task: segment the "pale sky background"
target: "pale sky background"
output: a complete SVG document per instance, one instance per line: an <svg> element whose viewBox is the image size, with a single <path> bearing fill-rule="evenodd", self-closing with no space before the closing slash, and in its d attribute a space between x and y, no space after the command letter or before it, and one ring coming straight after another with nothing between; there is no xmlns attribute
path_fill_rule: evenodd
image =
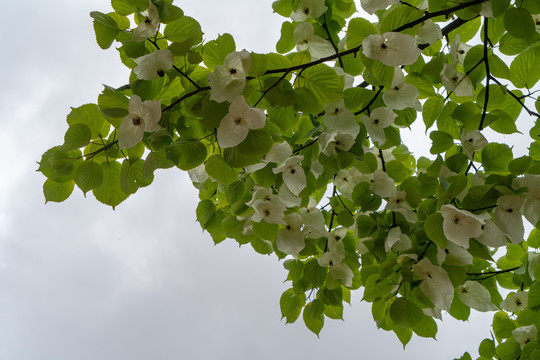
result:
<svg viewBox="0 0 540 360"><path fill-rule="evenodd" d="M370 304L362 303L359 291L353 297L352 306L345 306L344 321L327 320L319 339L306 329L301 319L289 326L280 320L279 297L290 285L283 282L287 274L276 258L257 254L248 245L239 249L234 240L227 240L216 247L195 221L197 195L186 174L174 169L157 171L154 184L134 194L114 211L96 201L91 194L85 200L78 188L66 202L44 204L42 185L45 178L35 171L41 154L51 147L62 143L69 107L96 101L104 83L116 87L125 83L129 74L113 48L103 52L95 42L89 11L111 11L109 1L32 0L28 2L11 1L3 3L3 48L0 65L3 82L0 99L0 167L0 360L23 360L270 359L333 359L345 357L371 359L454 359L467 350L474 354L481 340L489 335L491 316L473 313L469 323L453 321L448 315L439 326L438 341L414 337L404 352L395 335L377 329L371 317ZM231 32L237 41L237 47L262 52L274 51L283 17L272 14L270 0L199 1L187 0L175 3L200 22L207 40L214 39L218 33ZM414 150L430 146L407 143Z"/></svg>

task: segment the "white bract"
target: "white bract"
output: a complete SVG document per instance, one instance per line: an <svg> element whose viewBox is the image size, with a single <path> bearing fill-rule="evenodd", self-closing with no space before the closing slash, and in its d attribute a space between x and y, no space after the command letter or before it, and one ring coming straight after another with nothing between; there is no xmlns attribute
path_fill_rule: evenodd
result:
<svg viewBox="0 0 540 360"><path fill-rule="evenodd" d="M412 244L410 239L407 235L402 233L399 226L391 228L388 232L387 238L385 240L385 251L388 252L392 249L396 251L402 251L410 249Z"/></svg>
<svg viewBox="0 0 540 360"><path fill-rule="evenodd" d="M307 207L300 209L300 215L304 224L303 232L305 236L309 238L313 238L326 237L328 234L325 227L325 220L324 216L321 211L317 208L317 204L313 198L310 198Z"/></svg>
<svg viewBox="0 0 540 360"><path fill-rule="evenodd" d="M471 281L469 280L456 288L456 292L460 300L466 305L478 311L484 312L488 311L492 311L497 309L491 302L491 296L488 290L482 285L476 281Z"/></svg>
<svg viewBox="0 0 540 360"><path fill-rule="evenodd" d="M128 107L129 113L122 121L118 129L118 143L119 149L128 149L138 144L143 138L145 132L154 132L162 129L158 123L161 117L161 106L159 101L146 100L143 103L138 95L134 95L130 98Z"/></svg>
<svg viewBox="0 0 540 360"><path fill-rule="evenodd" d="M410 205L406 201L405 199L408 194L404 191L397 191L388 197L386 206L386 210L388 210L400 213L404 216L407 221L414 223L417 221L417 216Z"/></svg>
<svg viewBox="0 0 540 360"><path fill-rule="evenodd" d="M396 110L402 110L408 107L413 108L418 111L421 111L422 107L420 101L418 100L419 92L417 88L413 85L406 83L403 72L399 67L395 67L393 80L390 88L387 89L383 94L383 100L388 108Z"/></svg>
<svg viewBox="0 0 540 360"><path fill-rule="evenodd" d="M414 271L422 282L419 286L424 293L438 309L449 311L454 295L454 288L446 271L440 267L433 265L429 259L425 258L412 266Z"/></svg>
<svg viewBox="0 0 540 360"><path fill-rule="evenodd" d="M461 136L460 140L462 144L463 150L469 159L472 159L473 153L480 150L488 144L487 140L479 130L474 130L469 132L464 129Z"/></svg>
<svg viewBox="0 0 540 360"><path fill-rule="evenodd" d="M388 66L412 65L418 58L421 52L417 45L415 38L410 35L394 32L388 32L381 35L377 34L368 35L362 42L362 50L364 55L369 58L379 60L384 64Z"/></svg>
<svg viewBox="0 0 540 360"><path fill-rule="evenodd" d="M341 99L335 102L324 105L324 112L323 121L330 132L341 132L349 134L354 138L359 134L360 127L353 112L346 107L345 108L344 99Z"/></svg>
<svg viewBox="0 0 540 360"><path fill-rule="evenodd" d="M374 194L378 195L383 198L388 198L396 194L396 187L393 179L389 177L389 176L384 170L378 169L373 172L372 179L370 182L370 189Z"/></svg>
<svg viewBox="0 0 540 360"><path fill-rule="evenodd" d="M459 34L456 34L452 43L451 47L450 56L451 54L451 59L454 65L458 65L459 64L463 65L464 60L467 53L472 47L473 46L468 45L465 43L460 42Z"/></svg>
<svg viewBox="0 0 540 360"><path fill-rule="evenodd" d="M330 42L317 35L314 34L314 29L312 24L308 22L303 22L296 26L293 33L293 37L296 44L299 52L303 51L308 50L311 55L312 59L315 60L329 56L335 54L335 51Z"/></svg>
<svg viewBox="0 0 540 360"><path fill-rule="evenodd" d="M399 3L399 0L360 0L361 7L368 13L373 15L376 10L385 9L390 6Z"/></svg>
<svg viewBox="0 0 540 360"><path fill-rule="evenodd" d="M241 143L247 136L250 129L258 129L264 127L265 121L265 115L263 110L258 108L250 108L243 96L239 96L230 104L228 113L221 121L217 133L217 138L219 145L223 148L233 147Z"/></svg>
<svg viewBox="0 0 540 360"><path fill-rule="evenodd" d="M301 191L306 187L306 178L304 170L299 164L303 159L303 155L296 155L289 158L282 163L278 167L271 169L275 174L282 173L282 178L287 187L294 195L298 196Z"/></svg>
<svg viewBox="0 0 540 360"><path fill-rule="evenodd" d="M284 216L285 228L281 228L278 232L276 240L276 244L279 251L283 252L296 258L298 257L298 254L305 246L304 236L302 232L302 219L298 213L292 213Z"/></svg>
<svg viewBox="0 0 540 360"><path fill-rule="evenodd" d="M361 119L365 126L372 142L376 145L383 145L386 141L384 130L387 126L393 125L394 121L397 116L397 114L387 107L378 107L372 111L369 117L365 115L362 116Z"/></svg>
<svg viewBox="0 0 540 360"><path fill-rule="evenodd" d="M133 32L133 40L138 42L146 40L149 37L157 32L158 27L160 23L158 10L156 6L149 0L149 7L146 12L146 15L143 20L139 24L137 28Z"/></svg>
<svg viewBox="0 0 540 360"><path fill-rule="evenodd" d="M444 248L437 247L437 260L440 265L444 264L448 265L457 266L462 266L469 265L473 264L473 256L466 250L462 247L457 245L452 242L448 242Z"/></svg>
<svg viewBox="0 0 540 360"><path fill-rule="evenodd" d="M417 32L415 37L418 44L434 44L437 40L442 39L442 31L438 24L429 19L424 21Z"/></svg>
<svg viewBox="0 0 540 360"><path fill-rule="evenodd" d="M537 337L537 329L535 325L527 325L529 326L525 326L519 327L513 330L512 333L513 338L520 344L521 349L530 341L535 340Z"/></svg>
<svg viewBox="0 0 540 360"><path fill-rule="evenodd" d="M355 138L348 133L342 132L323 132L319 137L318 141L324 154L330 156L337 154L336 149L343 151L347 151L351 149L355 142Z"/></svg>
<svg viewBox="0 0 540 360"><path fill-rule="evenodd" d="M523 185L527 187L527 191L525 194L525 198L523 206L522 211L526 219L534 226L540 221L540 175L534 174L525 174L522 180Z"/></svg>
<svg viewBox="0 0 540 360"><path fill-rule="evenodd" d="M329 272L332 277L337 280L341 280L344 286L350 287L352 285L353 271L344 263L342 263L346 254L342 239L347 235L347 228L338 228L327 236L328 247L328 251L323 254L317 259L319 266L329 268Z"/></svg>
<svg viewBox="0 0 540 360"><path fill-rule="evenodd" d="M508 235L513 244L521 243L524 238L524 227L521 213L520 211L524 201L522 198L516 195L503 195L497 199L497 207L494 212L494 220L501 231Z"/></svg>
<svg viewBox="0 0 540 360"><path fill-rule="evenodd" d="M241 95L246 84L246 76L251 67L251 56L249 52L245 50L238 52L233 52L227 55L224 61L224 65L222 65L215 67L213 72L208 75L208 79L210 87L210 99L219 103L226 101L231 102L237 97Z"/></svg>
<svg viewBox="0 0 540 360"><path fill-rule="evenodd" d="M491 219L487 219L483 226L483 231L481 235L476 238L481 244L492 247L498 247L507 246L508 242L505 235L497 226Z"/></svg>
<svg viewBox="0 0 540 360"><path fill-rule="evenodd" d="M517 311L522 311L526 309L528 304L528 292L524 291L519 291L515 293L513 292L508 294L506 298L500 305L501 309L513 313Z"/></svg>
<svg viewBox="0 0 540 360"><path fill-rule="evenodd" d="M167 49L155 51L147 55L142 56L135 59L137 66L133 70L138 79L150 81L164 76L166 72L172 68L174 61L174 57L171 51Z"/></svg>
<svg viewBox="0 0 540 360"><path fill-rule="evenodd" d="M291 15L291 20L298 22L302 22L308 19L315 19L319 17L325 13L328 9L325 4L325 0L300 0L298 7Z"/></svg>
<svg viewBox="0 0 540 360"><path fill-rule="evenodd" d="M474 96L473 91L473 86L471 81L465 74L458 72L455 65L451 64L445 63L443 69L443 70L440 74L442 83L448 92L453 92L457 96L467 96L471 97Z"/></svg>
<svg viewBox="0 0 540 360"><path fill-rule="evenodd" d="M483 230L483 226L485 222L489 217L487 213L480 215L476 215L466 210L458 209L452 205L448 204L441 207L440 211L444 219L443 222L443 230L447 239L466 249L469 247L469 239L472 237L476 238L482 234Z"/></svg>

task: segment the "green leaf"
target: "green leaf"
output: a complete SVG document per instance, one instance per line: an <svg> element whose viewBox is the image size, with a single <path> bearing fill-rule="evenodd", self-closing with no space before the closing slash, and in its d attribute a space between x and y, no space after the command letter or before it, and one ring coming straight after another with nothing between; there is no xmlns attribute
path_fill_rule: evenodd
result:
<svg viewBox="0 0 540 360"><path fill-rule="evenodd" d="M512 35L517 38L523 39L529 41L536 33L535 24L529 11L524 8L515 8L513 7L506 10L504 16L504 25L508 32Z"/></svg>
<svg viewBox="0 0 540 360"><path fill-rule="evenodd" d="M394 7L385 12L384 16L379 25L380 33L390 32L394 31L400 27L422 17L425 14L421 11L413 7L405 6L397 6L399 7ZM417 31L417 28L421 25L419 24L414 27L401 31L402 33L414 35Z"/></svg>
<svg viewBox="0 0 540 360"><path fill-rule="evenodd" d="M116 30L98 21L94 21L93 24L94 30L96 37L96 41L100 47L100 48L104 49L108 49L112 44L120 32L119 30ZM114 23L117 28L116 22L111 19Z"/></svg>
<svg viewBox="0 0 540 360"><path fill-rule="evenodd" d="M337 75L337 73L331 68L323 64L319 64L305 70L299 76L302 80L300 83L314 94L314 95L323 105L340 99L344 97L343 88L343 78Z"/></svg>
<svg viewBox="0 0 540 360"><path fill-rule="evenodd" d="M104 26L113 30L119 31L120 30L116 21L111 17L107 14L102 13L97 11L94 11L90 13L90 15L94 20L96 22Z"/></svg>
<svg viewBox="0 0 540 360"><path fill-rule="evenodd" d="M201 29L200 24L194 19L188 16L184 16L179 19L170 23L165 27L164 34L166 38L170 41L180 43L186 42L192 45L195 45L201 42L203 33Z"/></svg>
<svg viewBox="0 0 540 360"><path fill-rule="evenodd" d="M281 54L287 53L293 49L296 45L293 35L294 29L294 25L290 22L283 22L281 29L281 36L276 45L276 51Z"/></svg>
<svg viewBox="0 0 540 360"><path fill-rule="evenodd" d="M486 171L504 171L508 169L508 164L513 158L512 150L505 144L494 143L490 143L483 148L481 152L481 157L483 166Z"/></svg>
<svg viewBox="0 0 540 360"><path fill-rule="evenodd" d="M430 149L430 154L436 154L444 152L449 149L453 146L453 137L449 134L445 132L439 131L434 131L430 133L430 138L433 142L433 143Z"/></svg>
<svg viewBox="0 0 540 360"><path fill-rule="evenodd" d="M103 203L103 204L111 206L113 209L127 198L129 195L122 191L120 180L121 176L122 166L118 162L109 160L104 162L101 164L103 175L103 183L98 187L93 189L93 193L97 200Z"/></svg>
<svg viewBox="0 0 540 360"><path fill-rule="evenodd" d="M536 281L531 286L529 290L528 305L529 308L533 310L540 310L540 282Z"/></svg>
<svg viewBox="0 0 540 360"><path fill-rule="evenodd" d="M501 360L514 360L520 358L521 351L519 343L512 338L511 338L497 346L496 351L497 357Z"/></svg>
<svg viewBox="0 0 540 360"><path fill-rule="evenodd" d="M52 180L48 179L43 183L43 191L46 201L46 203L50 201L55 202L61 202L67 199L71 194L73 190L74 186L74 181L60 182L56 182Z"/></svg>
<svg viewBox="0 0 540 360"><path fill-rule="evenodd" d="M111 4L116 13L120 15L126 16L131 14L135 12L142 12L148 8L148 1L142 0L111 0Z"/></svg>
<svg viewBox="0 0 540 360"><path fill-rule="evenodd" d="M197 207L196 212L197 220L204 228L204 226L212 217L214 215L216 210L215 205L212 201L208 199L203 199L205 200L200 201Z"/></svg>
<svg viewBox="0 0 540 360"><path fill-rule="evenodd" d="M490 359L496 354L495 351L495 344L493 340L489 339L483 339L481 343L478 350L479 355Z"/></svg>
<svg viewBox="0 0 540 360"><path fill-rule="evenodd" d="M318 336L324 325L324 304L321 299L316 299L305 306L303 313L303 317L305 324L307 328Z"/></svg>
<svg viewBox="0 0 540 360"><path fill-rule="evenodd" d="M106 138L108 136L110 129L110 125L106 119L102 114L96 104L86 104L77 108L73 108L69 115L68 113L67 119L67 123L71 126L77 123L82 123L88 126L91 131L91 135L92 139L102 138Z"/></svg>
<svg viewBox="0 0 540 360"><path fill-rule="evenodd" d="M512 76L511 80L514 85L519 88L526 88L530 89L537 83L540 78L540 68L538 65L540 62L540 47L534 47L524 51L513 60L511 64L510 69Z"/></svg>
<svg viewBox="0 0 540 360"><path fill-rule="evenodd" d="M68 128L64 137L64 143L62 146L62 150L66 151L73 150L86 146L90 142L92 134L90 128L86 124L82 123L76 123Z"/></svg>
<svg viewBox="0 0 540 360"><path fill-rule="evenodd" d="M190 170L202 164L207 155L207 149L200 141L186 141L180 140L166 147L166 158L171 161L183 170Z"/></svg>
<svg viewBox="0 0 540 360"><path fill-rule="evenodd" d="M512 337L512 332L516 327L514 321L510 319L506 313L502 311L498 311L500 312L495 313L493 320L493 329L495 336L499 339L504 339ZM529 300L530 302L530 297Z"/></svg>
<svg viewBox="0 0 540 360"><path fill-rule="evenodd" d="M475 88L486 76L486 70L483 64L478 65L483 59L483 45L477 45L470 49L467 53L464 60L464 64L463 64L465 72Z"/></svg>
<svg viewBox="0 0 540 360"><path fill-rule="evenodd" d="M443 227L443 223L444 219L442 215L438 212L432 214L428 216L425 222L424 226L426 234L429 238L431 240L441 248L446 248L448 240L444 234Z"/></svg>
<svg viewBox="0 0 540 360"><path fill-rule="evenodd" d="M80 164L75 171L74 178L75 184L86 194L88 191L98 187L102 184L103 180L103 171L101 165L91 160L87 160Z"/></svg>
<svg viewBox="0 0 540 360"><path fill-rule="evenodd" d="M205 164L205 170L211 178L215 180L224 185L228 185L232 183L238 179L238 173L220 156L215 154L210 156L207 160Z"/></svg>
<svg viewBox="0 0 540 360"><path fill-rule="evenodd" d="M221 35L215 40L210 41L206 43L203 47L203 61L209 70L213 70L217 65L223 65L225 59L228 54L235 51L236 47L235 42L231 34L226 33Z"/></svg>
<svg viewBox="0 0 540 360"><path fill-rule="evenodd" d="M421 309L417 304L410 300L405 298L399 298L394 301L390 307L389 312L390 317L395 324L401 327L408 328L413 327L419 323L420 323L424 315Z"/></svg>
<svg viewBox="0 0 540 360"><path fill-rule="evenodd" d="M121 119L128 115L129 99L120 91L111 87L105 85L102 93L98 97L98 102L99 110L106 116L108 121L116 128L120 127Z"/></svg>
<svg viewBox="0 0 540 360"><path fill-rule="evenodd" d="M444 98L438 94L437 96L429 97L426 101L423 106L422 116L424 123L426 127L426 131L434 124L437 118L438 118L444 107Z"/></svg>
<svg viewBox="0 0 540 360"><path fill-rule="evenodd" d="M347 30L346 43L348 49L351 49L361 45L363 40L369 35L378 33L377 28L369 21L363 18L355 18L350 20Z"/></svg>
<svg viewBox="0 0 540 360"><path fill-rule="evenodd" d="M280 227L276 224L267 223L266 221L262 220L260 222L256 222L252 221L252 228L255 235L261 239L270 241L274 241L276 238Z"/></svg>
<svg viewBox="0 0 540 360"><path fill-rule="evenodd" d="M413 331L419 336L427 338L431 338L435 339L436 334L438 329L437 324L434 319L428 316L423 316L421 321L417 324L412 327Z"/></svg>
<svg viewBox="0 0 540 360"><path fill-rule="evenodd" d="M282 295L280 299L280 306L282 318L286 318L286 323L292 323L296 321L300 314L305 303L305 294L301 293L298 296L292 288L285 291Z"/></svg>
<svg viewBox="0 0 540 360"><path fill-rule="evenodd" d="M240 154L251 159L257 159L257 162L259 162L262 156L266 154L270 150L274 143L272 139L268 133L262 129L250 130L247 136L237 147ZM231 166L236 167L232 163Z"/></svg>

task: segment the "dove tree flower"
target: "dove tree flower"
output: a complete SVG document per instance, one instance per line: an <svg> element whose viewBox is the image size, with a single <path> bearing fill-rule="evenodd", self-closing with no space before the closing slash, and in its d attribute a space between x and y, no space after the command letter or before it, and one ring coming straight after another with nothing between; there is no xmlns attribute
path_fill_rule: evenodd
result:
<svg viewBox="0 0 540 360"><path fill-rule="evenodd" d="M414 271L421 281L420 288L436 307L442 310L449 310L454 297L454 287L446 271L441 267L433 265L429 259L424 258L412 266Z"/></svg>
<svg viewBox="0 0 540 360"><path fill-rule="evenodd" d="M472 47L473 46L468 45L465 43L460 42L460 39L459 34L456 34L452 43L450 52L451 58L452 61L454 65L459 65L457 64L463 65L464 60L467 53Z"/></svg>
<svg viewBox="0 0 540 360"><path fill-rule="evenodd" d="M474 96L473 91L473 86L471 81L465 74L458 72L455 65L451 64L445 63L442 71L440 74L442 83L448 92L453 92L457 96L466 96L470 97Z"/></svg>
<svg viewBox="0 0 540 360"><path fill-rule="evenodd" d="M160 23L159 15L157 7L149 0L149 6L147 10L143 20L139 24L137 28L133 32L133 40L138 42L146 40L147 38L156 33Z"/></svg>
<svg viewBox="0 0 540 360"><path fill-rule="evenodd" d="M400 227L394 227L389 230L384 244L386 253L392 250L399 251L404 251L410 249L412 245L411 240L407 235L402 233Z"/></svg>
<svg viewBox="0 0 540 360"><path fill-rule="evenodd" d="M483 135L479 130L467 131L463 129L460 140L462 144L463 150L469 159L472 159L474 152L478 151L485 147L488 143L487 139Z"/></svg>
<svg viewBox="0 0 540 360"><path fill-rule="evenodd" d="M228 113L221 121L217 133L217 138L219 145L223 148L233 147L240 144L247 136L250 129L258 129L264 127L265 121L265 115L263 110L258 108L251 108L247 103L243 96L239 96L230 104Z"/></svg>
<svg viewBox="0 0 540 360"><path fill-rule="evenodd" d="M324 267L328 267L330 274L334 279L342 281L343 285L348 287L352 286L353 271L343 262L346 254L344 245L342 240L347 235L347 228L338 228L327 236L328 247L328 251L327 251L317 259L319 266Z"/></svg>
<svg viewBox="0 0 540 360"><path fill-rule="evenodd" d="M513 338L520 344L521 349L529 342L536 339L537 337L537 329L535 324L531 325L519 327L513 330L512 333Z"/></svg>
<svg viewBox="0 0 540 360"><path fill-rule="evenodd" d="M385 9L392 5L399 3L399 0L361 0L360 3L361 7L368 13L373 15L376 10Z"/></svg>
<svg viewBox="0 0 540 360"><path fill-rule="evenodd" d="M483 231L483 226L489 217L487 213L481 215L477 215L465 210L459 209L452 205L448 204L442 206L440 210L443 217L443 230L447 239L466 249L469 248L469 239L473 237L477 237L481 235Z"/></svg>
<svg viewBox="0 0 540 360"><path fill-rule="evenodd" d="M504 301L500 303L500 308L504 310L509 312L514 313L518 311L522 311L526 309L528 305L528 291L518 291L509 293Z"/></svg>
<svg viewBox="0 0 540 360"><path fill-rule="evenodd" d="M360 131L360 127L353 112L345 106L344 99L324 105L324 111L323 120L328 130L332 132L336 131L349 134L354 140Z"/></svg>
<svg viewBox="0 0 540 360"><path fill-rule="evenodd" d="M315 19L319 17L325 13L329 9L325 4L325 0L300 0L298 7L291 15L291 19L296 22L302 22L308 19Z"/></svg>
<svg viewBox="0 0 540 360"><path fill-rule="evenodd" d="M418 30L415 36L416 40L418 44L434 44L437 40L442 39L442 31L438 24L429 19L424 21Z"/></svg>
<svg viewBox="0 0 540 360"><path fill-rule="evenodd" d="M294 195L298 196L301 191L306 187L306 176L303 168L299 164L303 159L303 155L296 155L289 158L282 163L277 167L271 170L276 174L282 173L283 180L287 187Z"/></svg>
<svg viewBox="0 0 540 360"><path fill-rule="evenodd" d="M395 67L394 71L394 75L391 86L383 94L383 100L387 107L396 110L402 110L408 107L412 108L420 112L422 108L420 101L418 100L419 92L417 88L414 85L406 83L403 72L400 67Z"/></svg>
<svg viewBox="0 0 540 360"><path fill-rule="evenodd" d="M246 83L246 76L251 67L251 56L249 52L243 49L242 51L229 53L224 60L224 65L220 65L214 68L214 71L208 75L208 81L211 88L210 93L210 99L219 103L226 101L231 102L243 93Z"/></svg>
<svg viewBox="0 0 540 360"><path fill-rule="evenodd" d="M138 79L151 81L164 76L166 72L172 68L174 63L174 57L172 52L167 49L161 49L153 52L147 55L142 56L135 59L137 66L133 70Z"/></svg>
<svg viewBox="0 0 540 360"><path fill-rule="evenodd" d="M365 115L361 116L361 120L364 124L371 139L374 144L383 145L386 141L386 137L384 131L385 128L393 124L397 114L387 107L378 107L372 111L369 117Z"/></svg>
<svg viewBox="0 0 540 360"><path fill-rule="evenodd" d="M493 311L497 309L491 302L491 296L488 290L482 285L476 281L467 280L461 285L456 288L456 292L460 300L466 305L480 312Z"/></svg>
<svg viewBox="0 0 540 360"><path fill-rule="evenodd" d="M161 117L161 106L159 101L146 100L143 103L138 95L134 95L130 98L128 107L129 113L122 121L118 129L118 143L119 149L128 149L138 144L143 138L145 132L154 132L162 129L158 123Z"/></svg>
<svg viewBox="0 0 540 360"><path fill-rule="evenodd" d="M293 33L293 37L296 44L299 52L303 51L308 50L311 55L312 59L315 60L329 56L336 53L330 42L317 35L314 34L314 28L312 24L308 22L303 22L296 26Z"/></svg>
<svg viewBox="0 0 540 360"><path fill-rule="evenodd" d="M284 218L285 227L280 229L277 234L276 243L278 250L294 257L297 258L299 253L305 246L304 236L302 232L302 226L303 224L301 216L297 213L286 214Z"/></svg>
<svg viewBox="0 0 540 360"><path fill-rule="evenodd" d="M412 65L420 55L421 51L418 47L415 38L410 35L394 32L386 32L381 35L377 34L368 35L362 42L362 50L364 55L369 58L379 60L385 65L390 66Z"/></svg>
<svg viewBox="0 0 540 360"><path fill-rule="evenodd" d="M524 227L521 212L520 211L524 201L520 196L514 195L503 195L497 199L497 207L494 213L494 220L501 231L508 235L512 242L512 243L517 244L522 242L524 238Z"/></svg>

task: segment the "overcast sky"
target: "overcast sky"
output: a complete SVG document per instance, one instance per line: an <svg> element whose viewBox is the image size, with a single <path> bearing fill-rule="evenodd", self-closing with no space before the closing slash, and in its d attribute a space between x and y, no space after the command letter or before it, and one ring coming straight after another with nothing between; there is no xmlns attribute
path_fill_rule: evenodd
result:
<svg viewBox="0 0 540 360"><path fill-rule="evenodd" d="M159 171L152 185L137 192L114 211L96 201L90 193L86 200L78 189L66 202L45 204L42 192L43 176L35 171L42 152L62 142L69 107L95 101L104 84L119 86L124 84L129 74L113 48L103 52L95 42L89 11L110 12L109 1L32 0L28 2L10 1L3 5L3 54L0 58L0 71L3 80L0 101L0 167L0 360L50 360L241 359L324 359L344 357L388 359L454 359L466 350L474 352L482 339L489 336L490 316L472 315L470 324L453 321L447 316L439 328L438 341L415 337L404 352L395 335L377 329L371 317L370 304L360 302L360 294L353 297L352 306L345 308L344 321L327 320L319 339L306 329L302 321L289 325L280 320L279 297L289 286L283 282L287 274L276 258L257 254L248 246L240 248L230 239L216 247L195 221L196 193L186 175L178 170ZM185 0L178 3L187 13L200 21L207 40L214 39L218 33L232 32L239 48L262 52L273 51L283 19L273 13L268 0L237 0Z"/></svg>

